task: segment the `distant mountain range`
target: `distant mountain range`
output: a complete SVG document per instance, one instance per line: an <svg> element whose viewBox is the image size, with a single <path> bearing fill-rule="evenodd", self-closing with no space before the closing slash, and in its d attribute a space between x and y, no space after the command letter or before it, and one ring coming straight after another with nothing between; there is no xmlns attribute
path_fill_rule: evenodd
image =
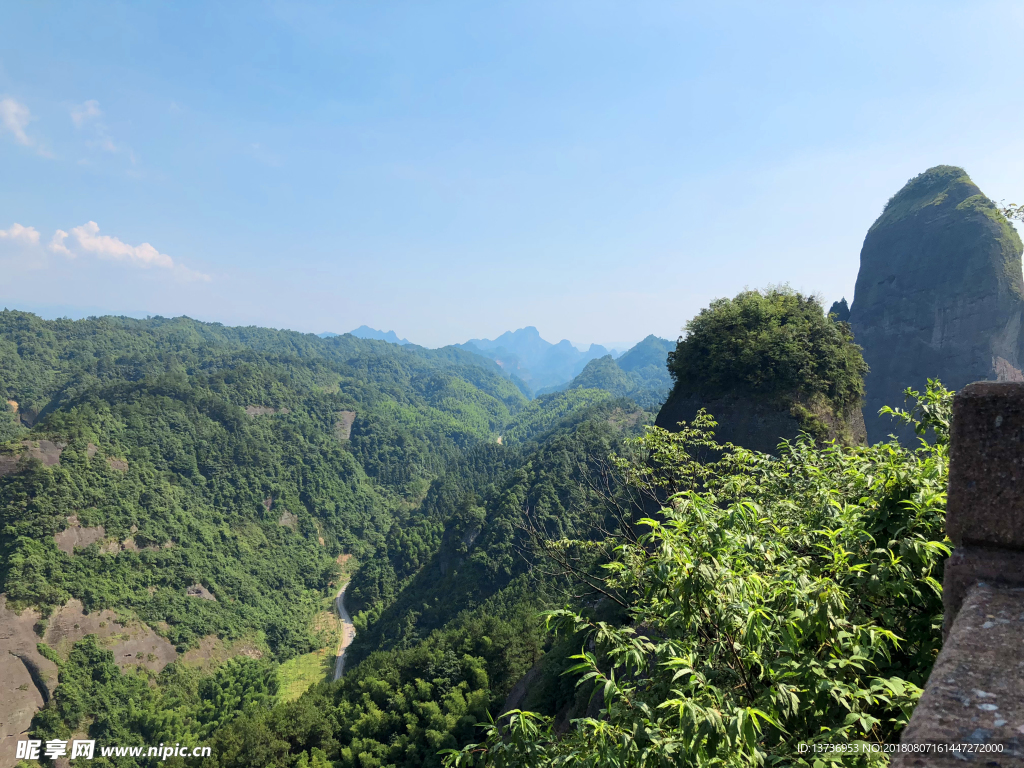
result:
<svg viewBox="0 0 1024 768"><path fill-rule="evenodd" d="M395 332L391 330L385 332L363 325L349 332L353 336L363 339L379 340L400 345L408 345L412 343L405 339L399 338ZM341 335L333 332L325 332L317 335L322 338L332 338Z"/></svg>
<svg viewBox="0 0 1024 768"><path fill-rule="evenodd" d="M675 348L674 342L651 335L616 359L608 355L589 361L578 375L568 383L539 390L538 395L550 392L583 388L590 389L602 389L620 397L628 397L644 407L656 407L665 401L672 386L672 380L666 364L668 352Z"/></svg>
<svg viewBox="0 0 1024 768"><path fill-rule="evenodd" d="M568 382L582 371L590 361L613 353L602 345L593 344L585 351L581 351L565 338L555 345L543 339L535 327L529 326L512 332L507 332L493 340L485 339L472 339L463 344L456 346L492 359L508 373L516 375L536 391Z"/></svg>
<svg viewBox="0 0 1024 768"><path fill-rule="evenodd" d="M506 332L494 339L474 339L452 346L481 356L493 361L523 389L538 394L589 385L587 381L600 379L613 389L619 393L644 391L654 393L667 392L671 384L666 367L666 353L674 347L674 343L651 335L624 353L593 343L584 351L564 339L554 344L542 338L536 326L528 327ZM390 330L385 332L363 325L349 333L357 338L380 340L399 345L412 343ZM592 361L608 359L577 382ZM340 334L325 332L318 335L322 338L332 338Z"/></svg>

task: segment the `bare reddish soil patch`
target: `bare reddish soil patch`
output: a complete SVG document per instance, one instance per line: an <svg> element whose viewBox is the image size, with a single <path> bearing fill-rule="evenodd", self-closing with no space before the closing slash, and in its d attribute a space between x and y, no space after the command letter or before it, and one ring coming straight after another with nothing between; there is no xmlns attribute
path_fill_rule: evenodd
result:
<svg viewBox="0 0 1024 768"><path fill-rule="evenodd" d="M351 429L356 415L356 411L343 411L336 412L336 420L334 426L334 435L337 439L345 441L350 440Z"/></svg>
<svg viewBox="0 0 1024 768"><path fill-rule="evenodd" d="M105 538L105 530L102 525L93 527L84 527L80 525L77 516L73 515L68 518L68 528L54 535L54 539L58 549L69 555L73 555L76 548L84 548Z"/></svg>
<svg viewBox="0 0 1024 768"><path fill-rule="evenodd" d="M216 601L216 597L202 584L197 582L187 589L186 595L192 597L197 597L205 600Z"/></svg>
<svg viewBox="0 0 1024 768"><path fill-rule="evenodd" d="M161 545L155 544L150 544L140 548L134 536L130 536L121 542L114 540L107 543L101 547L101 552L108 554L116 554L122 551L130 551L134 552L147 551L153 551L161 549L168 549L174 546L173 541L167 541ZM132 526L132 533L137 531L136 527Z"/></svg>
<svg viewBox="0 0 1024 768"><path fill-rule="evenodd" d="M254 418L258 416L267 415L271 415L279 413L284 414L290 413L290 409L285 407L279 408L250 405L245 407L245 411L250 418Z"/></svg>
<svg viewBox="0 0 1024 768"><path fill-rule="evenodd" d="M40 616L33 610L25 610L18 614L6 607L6 595L0 595L0 766L7 768L15 764L16 742L26 731L35 712L43 706L57 684L57 668L53 663L40 655L37 650L39 638L33 629Z"/></svg>
<svg viewBox="0 0 1024 768"><path fill-rule="evenodd" d="M139 552L143 549L148 550L156 550L160 548L158 545L149 545L143 548L139 547L133 536L130 536L121 542L115 540L107 543L101 547L101 551L105 554L116 554L122 551L126 551Z"/></svg>
<svg viewBox="0 0 1024 768"><path fill-rule="evenodd" d="M354 563L349 564L353 557L351 554L341 554L336 557L336 562L340 567L342 573L336 584L343 584L347 583L350 577L350 571L353 570Z"/></svg>
<svg viewBox="0 0 1024 768"><path fill-rule="evenodd" d="M190 666L195 667L207 672L213 669L232 658L239 656L243 656L254 659L263 658L264 652L253 639L245 638L230 643L220 639L215 635L208 635L201 638L198 646L191 649L179 657L179 661Z"/></svg>
<svg viewBox="0 0 1024 768"><path fill-rule="evenodd" d="M613 427L620 430L635 426L644 413L640 410L630 411L625 411L620 408L615 408L606 421Z"/></svg>
<svg viewBox="0 0 1024 768"><path fill-rule="evenodd" d="M126 460L112 457L107 458L108 465L111 469L122 472L126 472L128 469L128 463Z"/></svg>

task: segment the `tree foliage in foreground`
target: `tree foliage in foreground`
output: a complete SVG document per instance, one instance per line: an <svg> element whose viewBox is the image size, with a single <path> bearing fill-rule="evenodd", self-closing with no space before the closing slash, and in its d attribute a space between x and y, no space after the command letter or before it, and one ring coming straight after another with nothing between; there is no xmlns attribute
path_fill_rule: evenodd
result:
<svg viewBox="0 0 1024 768"><path fill-rule="evenodd" d="M907 391L917 402L912 412L888 411L934 439L910 451L893 442L867 448L817 447L806 437L784 446L778 459L733 448L714 464L693 458L714 445L711 418L704 414L676 435L655 428L634 443L635 460L621 464L628 482L646 492L660 492L665 503L659 514L641 522L648 528L636 544L626 538L605 570L609 588L630 596L629 619L623 626L600 622L567 608L547 614L552 629L586 638L569 672L604 702L598 716L575 719L566 733L556 734L554 717L514 710L499 722L485 725L485 741L446 753L447 766L693 766L810 764L798 750L799 743L893 742L909 718L940 646L942 561L950 552L943 532L946 495L948 426L951 394L931 381L925 394ZM836 762L885 762L883 755L835 756Z"/></svg>

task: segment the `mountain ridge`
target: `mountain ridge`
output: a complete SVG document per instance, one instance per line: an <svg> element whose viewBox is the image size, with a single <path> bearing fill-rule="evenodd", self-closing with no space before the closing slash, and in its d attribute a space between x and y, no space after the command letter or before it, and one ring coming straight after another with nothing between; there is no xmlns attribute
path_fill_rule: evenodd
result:
<svg viewBox="0 0 1024 768"><path fill-rule="evenodd" d="M395 332L391 330L385 332L370 327L364 324L353 330L347 333L357 338L384 341L402 346L412 344L407 339L399 338ZM343 335L332 332L322 332L316 336L327 339Z"/></svg>

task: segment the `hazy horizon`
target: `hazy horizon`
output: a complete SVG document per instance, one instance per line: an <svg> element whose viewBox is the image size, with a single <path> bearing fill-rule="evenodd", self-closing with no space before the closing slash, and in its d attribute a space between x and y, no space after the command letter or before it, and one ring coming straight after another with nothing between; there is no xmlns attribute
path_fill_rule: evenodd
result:
<svg viewBox="0 0 1024 768"><path fill-rule="evenodd" d="M138 319L144 319L160 315L160 313L136 310L124 311L106 311L98 307L82 307L71 305L59 305L31 304L22 306L0 302L0 310L13 310L29 312L47 320L66 318L73 320L79 320L94 316L123 316ZM629 342L612 342L567 340L574 346L585 353L593 343L620 354L643 340L646 336ZM326 329L319 331L302 330L285 326L263 326L282 330L319 335L326 333L341 335L357 330L367 324L363 323L353 328L342 330ZM405 334L396 328L374 328L382 332L394 331L399 338L406 338ZM541 338L555 345L564 339L552 339L538 328ZM485 338L478 335L471 336L449 344L463 344L474 338ZM222 322L214 318L203 318L186 315L202 322ZM511 328L506 330L514 332L533 325L529 324L520 328ZM183 315L168 315L165 317L177 317ZM427 347L436 348L447 344ZM413 344L419 343L408 339ZM221 323L225 325L234 325L227 323Z"/></svg>

